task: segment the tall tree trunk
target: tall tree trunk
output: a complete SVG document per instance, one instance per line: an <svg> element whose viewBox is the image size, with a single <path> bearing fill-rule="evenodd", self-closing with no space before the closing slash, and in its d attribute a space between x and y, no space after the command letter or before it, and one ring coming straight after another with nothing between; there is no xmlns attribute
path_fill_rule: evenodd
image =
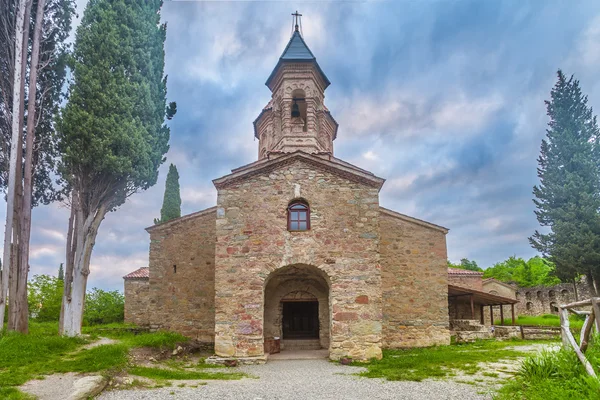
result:
<svg viewBox="0 0 600 400"><path fill-rule="evenodd" d="M577 282L576 278L573 278L574 293L575 297L575 301L579 301L579 295L578 291Z"/></svg>
<svg viewBox="0 0 600 400"><path fill-rule="evenodd" d="M22 113L20 106L24 94L22 89L23 85L24 75L22 72L23 66L23 61L21 56L27 47L26 43L23 42L23 36L25 24L29 27L29 21L25 19L26 10L30 8L31 4L31 0L20 0L17 6L15 24L15 49L14 56L15 62L13 86L12 129L10 158L7 191L7 207L5 231L3 257L3 262L2 281L0 287L0 328L3 328L8 290L9 271L12 259L12 247L15 201L15 192L17 172L17 150L21 144L21 137L22 133L19 129L22 119Z"/></svg>
<svg viewBox="0 0 600 400"><path fill-rule="evenodd" d="M586 275L586 282L588 286L590 293L590 294L592 297L596 297L597 295L597 291L594 280L593 275L591 271L587 271L589 272Z"/></svg>
<svg viewBox="0 0 600 400"><path fill-rule="evenodd" d="M70 291L66 291L63 295L63 306L64 310L62 318L62 324L59 330L63 335L70 336L76 336L81 334L86 288L90 262L92 252L99 227L107 211L106 207L102 206L97 210L93 210L89 215L84 215L83 208L81 205L82 197L77 194L72 197L77 202L75 212L75 220L73 234L74 248L72 272L69 278L65 275L66 280L70 278L72 280Z"/></svg>
<svg viewBox="0 0 600 400"><path fill-rule="evenodd" d="M41 38L44 16L45 0L38 0L36 12L35 25L32 42L29 83L25 150L22 207L22 216L19 241L19 260L16 297L17 312L15 330L24 333L28 333L27 279L29 267L29 251L31 227L31 223L33 188L32 178L33 174L33 150L35 138L35 128L37 83Z"/></svg>
<svg viewBox="0 0 600 400"><path fill-rule="evenodd" d="M64 287L63 294L63 299L61 303L61 309L59 321L59 333L60 335L64 334L63 329L63 325L65 310L65 304L71 302L71 296L70 296L73 277L73 265L74 263L73 256L75 252L75 243L72 237L76 236L76 232L74 232L76 224L76 207L74 198L75 194L74 193L71 202L71 209L68 226L66 246L66 253L64 277L63 283Z"/></svg>
<svg viewBox="0 0 600 400"><path fill-rule="evenodd" d="M13 250L16 254L11 258L15 261L11 267L9 282L9 313L8 330L18 331L20 311L21 306L18 298L20 275L19 267L22 254L21 251L21 231L23 212L23 145L25 98L25 93L26 75L28 63L28 45L30 33L30 17L33 1L29 0L26 5L23 29L23 47L21 55L21 85L20 90L22 94L20 99L19 114L19 130L20 134L17 152L16 165L17 171L16 176L15 189L13 233Z"/></svg>

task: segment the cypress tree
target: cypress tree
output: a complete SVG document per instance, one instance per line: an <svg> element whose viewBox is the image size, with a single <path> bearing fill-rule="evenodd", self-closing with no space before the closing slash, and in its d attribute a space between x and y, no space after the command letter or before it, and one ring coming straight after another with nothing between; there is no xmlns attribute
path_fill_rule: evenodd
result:
<svg viewBox="0 0 600 400"><path fill-rule="evenodd" d="M59 331L69 337L81 334L84 301L92 251L100 225L106 214L117 209L132 194L147 189L156 183L159 167L164 161L164 154L168 151L169 129L165 124L165 119L171 119L176 108L166 104L166 78L164 74L164 43L166 36L166 25L160 22L161 0L90 0L77 30L71 66L73 78L66 105L59 119L59 148L61 152L60 172L71 191L71 214L67 235L64 292Z"/></svg>
<svg viewBox="0 0 600 400"><path fill-rule="evenodd" d="M181 203L179 179L179 175L176 167L174 164L170 164L165 186L165 191L163 201L163 205L161 209L161 215L160 219L154 219L155 224L162 223L181 216Z"/></svg>
<svg viewBox="0 0 600 400"><path fill-rule="evenodd" d="M572 75L568 80L559 69L557 82L552 90L550 101L546 101L547 113L550 118L546 136L541 145L541 153L538 159L538 174L541 184L533 188L534 202L537 209L535 213L540 224L551 229L548 233L535 232L529 240L532 246L555 263L557 275L564 280L570 279L579 274L586 274L590 283L600 278L600 153L599 132L596 120L591 108L587 104L587 97L582 94L578 81ZM593 284L590 288L594 292Z"/></svg>
<svg viewBox="0 0 600 400"><path fill-rule="evenodd" d="M59 267L58 274L58 280L63 281L64 281L64 274L63 263L61 263Z"/></svg>

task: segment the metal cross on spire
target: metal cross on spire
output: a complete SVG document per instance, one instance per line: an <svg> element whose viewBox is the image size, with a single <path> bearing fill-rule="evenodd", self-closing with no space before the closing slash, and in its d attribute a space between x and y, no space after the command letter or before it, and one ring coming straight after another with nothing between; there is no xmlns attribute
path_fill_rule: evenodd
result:
<svg viewBox="0 0 600 400"><path fill-rule="evenodd" d="M291 14L293 17L293 21L294 29L295 31L299 31L302 34L301 28L302 30L301 20L302 14L298 13L297 9L296 12Z"/></svg>

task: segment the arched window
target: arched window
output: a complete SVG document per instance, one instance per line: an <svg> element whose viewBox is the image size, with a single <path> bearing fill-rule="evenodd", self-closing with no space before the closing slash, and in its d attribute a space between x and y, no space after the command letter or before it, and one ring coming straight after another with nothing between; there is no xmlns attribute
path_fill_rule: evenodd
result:
<svg viewBox="0 0 600 400"><path fill-rule="evenodd" d="M307 203L300 201L293 201L288 207L288 231L305 231L310 229L310 209Z"/></svg>

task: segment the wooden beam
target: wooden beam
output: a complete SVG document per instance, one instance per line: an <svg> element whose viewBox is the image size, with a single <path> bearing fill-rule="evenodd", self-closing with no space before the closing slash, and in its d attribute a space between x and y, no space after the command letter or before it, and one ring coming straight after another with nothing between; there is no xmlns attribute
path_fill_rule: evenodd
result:
<svg viewBox="0 0 600 400"><path fill-rule="evenodd" d="M475 319L474 308L474 299L472 294L471 293L470 299L471 315L471 319L473 320Z"/></svg>
<svg viewBox="0 0 600 400"><path fill-rule="evenodd" d="M512 323L513 327L515 324L515 309L514 304L511 304Z"/></svg>
<svg viewBox="0 0 600 400"><path fill-rule="evenodd" d="M591 305L592 303L592 299L587 299L589 300L585 300L567 304L559 306L562 308L568 309L574 307Z"/></svg>
<svg viewBox="0 0 600 400"><path fill-rule="evenodd" d="M493 306L490 306L490 313L491 325L494 325L493 310Z"/></svg>
<svg viewBox="0 0 600 400"><path fill-rule="evenodd" d="M581 330L580 339L580 349L583 354L586 351L588 346L590 333L595 321L594 314L592 311L592 314L587 316Z"/></svg>
<svg viewBox="0 0 600 400"><path fill-rule="evenodd" d="M501 325L504 325L504 318L503 309L503 305L500 305L500 313L501 321Z"/></svg>

